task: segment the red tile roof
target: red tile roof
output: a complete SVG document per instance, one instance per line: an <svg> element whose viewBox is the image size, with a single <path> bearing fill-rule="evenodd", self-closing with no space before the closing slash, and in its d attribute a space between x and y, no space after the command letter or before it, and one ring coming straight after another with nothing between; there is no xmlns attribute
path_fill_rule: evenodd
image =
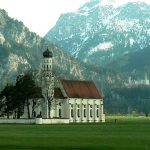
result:
<svg viewBox="0 0 150 150"><path fill-rule="evenodd" d="M102 94L100 93L99 92L96 87L94 83L95 82L89 81L81 81L65 80L61 80L61 82L65 90L68 97L71 98L77 98L92 99L102 99Z"/></svg>

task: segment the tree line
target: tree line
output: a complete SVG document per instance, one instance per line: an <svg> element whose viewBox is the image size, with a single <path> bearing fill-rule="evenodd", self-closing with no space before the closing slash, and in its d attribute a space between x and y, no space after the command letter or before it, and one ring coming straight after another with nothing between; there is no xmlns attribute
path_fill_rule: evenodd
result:
<svg viewBox="0 0 150 150"><path fill-rule="evenodd" d="M18 75L16 79L16 81L14 85L12 84L7 84L4 88L0 93L0 116L7 116L8 119L11 116L13 116L13 118L19 118L23 115L24 111L24 107L27 106L28 119L34 116L34 110L36 103L36 99L34 99L37 95L39 91L39 89L36 85L32 75L30 74L26 74L24 75ZM32 112L30 115L30 101L28 100L32 100Z"/></svg>
<svg viewBox="0 0 150 150"><path fill-rule="evenodd" d="M116 92L125 99L125 103L127 103L123 106L126 107L127 113L131 114L132 109L133 110L137 112L138 113L144 113L147 117L150 112L150 86L148 85L140 85L142 86L129 87L119 88L115 89Z"/></svg>

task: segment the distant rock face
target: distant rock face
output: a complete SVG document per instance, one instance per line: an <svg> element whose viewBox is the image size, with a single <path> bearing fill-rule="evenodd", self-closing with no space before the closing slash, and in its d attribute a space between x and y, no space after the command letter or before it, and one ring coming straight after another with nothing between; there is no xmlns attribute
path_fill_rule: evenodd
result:
<svg viewBox="0 0 150 150"><path fill-rule="evenodd" d="M150 5L143 3L129 3L116 8L112 6L108 6L102 5L101 0L92 0L88 3L87 3L77 11L72 13L68 13L61 16L58 21L55 27L46 34L45 38L55 43L68 52L73 56L85 62L93 64L98 66L101 65L106 65L117 59L123 55L128 53L142 49L146 47L150 44Z"/></svg>

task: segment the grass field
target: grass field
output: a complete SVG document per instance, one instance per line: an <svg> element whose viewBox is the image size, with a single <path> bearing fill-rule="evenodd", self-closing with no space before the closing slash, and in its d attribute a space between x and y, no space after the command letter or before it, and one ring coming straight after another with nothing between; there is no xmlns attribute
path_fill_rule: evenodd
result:
<svg viewBox="0 0 150 150"><path fill-rule="evenodd" d="M117 121L114 120L114 117L110 117L107 123L101 124L100 123L96 124L81 124L59 125L10 125L6 124L0 125L0 150L150 150L150 119L136 118L135 119L119 118L117 116Z"/></svg>

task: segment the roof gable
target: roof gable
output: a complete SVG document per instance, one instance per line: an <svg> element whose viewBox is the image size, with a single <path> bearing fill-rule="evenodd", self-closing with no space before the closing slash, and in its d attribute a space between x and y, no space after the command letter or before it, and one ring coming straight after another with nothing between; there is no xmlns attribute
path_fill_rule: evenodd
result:
<svg viewBox="0 0 150 150"><path fill-rule="evenodd" d="M64 99L65 97L62 92L60 88L54 88L54 98L59 98L62 99L60 98Z"/></svg>
<svg viewBox="0 0 150 150"><path fill-rule="evenodd" d="M91 99L102 99L102 96L97 89L94 83L95 82L89 81L77 81L73 80L75 81L71 80L61 80L61 82L68 97L71 98L76 98Z"/></svg>

